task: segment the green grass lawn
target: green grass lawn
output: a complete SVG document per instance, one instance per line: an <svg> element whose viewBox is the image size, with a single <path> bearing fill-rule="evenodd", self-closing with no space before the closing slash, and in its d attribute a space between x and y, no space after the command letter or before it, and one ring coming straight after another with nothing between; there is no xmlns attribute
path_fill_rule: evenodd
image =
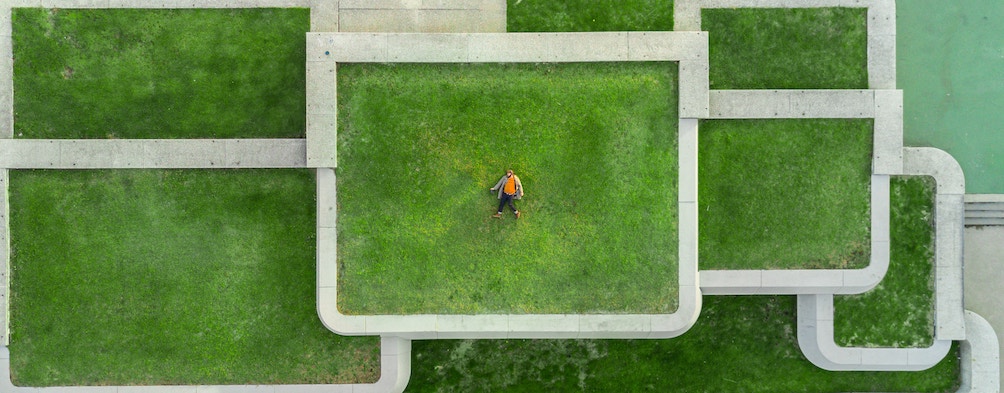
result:
<svg viewBox="0 0 1004 393"><path fill-rule="evenodd" d="M725 296L706 296L702 314L696 325L684 335L670 340L453 340L415 341L413 345L413 370L408 392L467 392L471 391L528 392L742 392L868 392L872 391L953 392L958 388L959 366L957 350L952 350L945 359L933 368L922 372L830 372L817 368L803 357L796 343L796 309L794 297L758 296L733 297Z"/></svg>
<svg viewBox="0 0 1004 393"><path fill-rule="evenodd" d="M675 63L616 64L355 65L339 67L338 195L339 199L339 308L349 314L420 313L524 313L673 312L677 305L677 73ZM521 179L527 195L517 204L524 216L517 221L509 211L502 220L489 218L499 205L495 195L487 190L511 167Z"/></svg>
<svg viewBox="0 0 1004 393"><path fill-rule="evenodd" d="M706 9L702 11L702 29L709 32L710 88L715 89L863 89L868 87L867 62L867 13L865 8L822 8L800 9L742 8L738 9Z"/></svg>
<svg viewBox="0 0 1004 393"><path fill-rule="evenodd" d="M29 138L221 138L304 137L305 122L305 56L304 35L310 27L308 9L165 10L122 9L79 10L73 9L13 9L15 137Z"/></svg>
<svg viewBox="0 0 1004 393"><path fill-rule="evenodd" d="M515 0L507 0L507 28L509 32L571 32L594 31L673 31L673 2L669 0Z"/></svg>
<svg viewBox="0 0 1004 393"><path fill-rule="evenodd" d="M932 344L934 332L934 292L933 288L934 266L934 210L935 184L932 177L893 177L891 183L891 257L890 266L884 280L874 289L861 295L835 296L835 338L840 346L928 347Z"/></svg>
<svg viewBox="0 0 1004 393"><path fill-rule="evenodd" d="M12 171L10 185L11 247L11 363L13 380L17 385L38 386L73 385L239 384L373 382L379 377L379 341L376 337L344 338L328 331L318 320L315 308L314 176L306 170L124 170L116 171Z"/></svg>
<svg viewBox="0 0 1004 393"><path fill-rule="evenodd" d="M699 263L701 269L861 268L868 265L870 257L870 179L872 155L872 120L717 120L700 122L699 159Z"/></svg>

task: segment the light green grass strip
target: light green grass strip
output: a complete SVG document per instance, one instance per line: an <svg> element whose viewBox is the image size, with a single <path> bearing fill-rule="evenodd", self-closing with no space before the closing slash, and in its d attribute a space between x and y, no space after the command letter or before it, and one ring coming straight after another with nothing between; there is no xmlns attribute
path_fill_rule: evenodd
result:
<svg viewBox="0 0 1004 393"><path fill-rule="evenodd" d="M706 9L702 11L702 29L709 32L710 88L715 89L864 89L868 87L867 61L867 13L865 8L815 8L793 9L771 8L739 8L735 9Z"/></svg>
<svg viewBox="0 0 1004 393"><path fill-rule="evenodd" d="M315 309L314 178L308 170L189 171L12 171L10 185L12 257L11 332L11 365L14 384L31 386L92 385L335 383L376 381L379 371L379 343L376 337L352 338L337 336L320 324Z"/></svg>
<svg viewBox="0 0 1004 393"><path fill-rule="evenodd" d="M422 313L596 313L673 312L677 305L677 71L674 63L618 64L353 65L339 68L339 166L338 170L340 309L349 314ZM487 190L511 167L521 179L527 195L517 203L524 217L517 221L507 209L503 220L490 218L499 204L495 195Z"/></svg>
<svg viewBox="0 0 1004 393"><path fill-rule="evenodd" d="M840 346L928 347L932 344L934 332L934 208L935 188L934 179L927 177L894 177L891 181L891 257L890 266L883 280L872 290L861 295L845 296L835 296L835 339Z"/></svg>
<svg viewBox="0 0 1004 393"><path fill-rule="evenodd" d="M309 9L174 10L124 9L71 10L67 9L13 9L15 137L32 138L222 138L303 137L305 126L305 56L304 35L309 29Z"/></svg>
<svg viewBox="0 0 1004 393"><path fill-rule="evenodd" d="M700 125L699 156L699 252L701 269L733 269L862 268L870 262L870 178L872 154L872 120L727 120L723 121L704 121Z"/></svg>

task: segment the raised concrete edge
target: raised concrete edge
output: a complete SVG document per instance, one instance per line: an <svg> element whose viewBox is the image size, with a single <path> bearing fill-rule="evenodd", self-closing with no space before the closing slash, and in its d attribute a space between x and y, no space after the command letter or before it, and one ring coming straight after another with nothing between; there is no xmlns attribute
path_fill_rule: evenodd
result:
<svg viewBox="0 0 1004 393"><path fill-rule="evenodd" d="M965 313L966 329L966 339L960 344L961 384L957 392L962 393L998 393L1000 389L1000 358L998 337L992 326L981 316L967 309Z"/></svg>
<svg viewBox="0 0 1004 393"><path fill-rule="evenodd" d="M891 175L903 173L903 90L875 90L875 114L873 140L873 173Z"/></svg>
<svg viewBox="0 0 1004 393"><path fill-rule="evenodd" d="M964 194L964 203L992 203L997 204L1004 203L1004 194Z"/></svg>
<svg viewBox="0 0 1004 393"><path fill-rule="evenodd" d="M525 62L595 62L707 60L708 37L706 32L596 32L574 33L313 33L307 33L307 62L450 63Z"/></svg>
<svg viewBox="0 0 1004 393"><path fill-rule="evenodd" d="M9 321L10 309L10 274L11 270L10 266L9 205L9 171L6 169L0 169L0 202L0 346L5 346L9 345L10 339Z"/></svg>
<svg viewBox="0 0 1004 393"><path fill-rule="evenodd" d="M339 30L339 10L341 6L340 0L307 0L310 8L310 32L335 32Z"/></svg>
<svg viewBox="0 0 1004 393"><path fill-rule="evenodd" d="M7 0L11 8L138 8L161 9L238 8L306 8L311 6L311 2L307 0L155 0L147 1L125 0Z"/></svg>
<svg viewBox="0 0 1004 393"><path fill-rule="evenodd" d="M337 302L338 295L337 228L337 175L334 168L316 168L317 208L317 313L322 322L329 330L342 335L391 335L415 339L571 338L668 338L681 335L692 327L701 312L701 290L698 284L696 234L697 211L695 202L681 202L680 221L691 223L692 231L679 230L680 249L678 309L673 313L667 314L496 314L464 315L446 314L396 315L347 315L340 312Z"/></svg>
<svg viewBox="0 0 1004 393"><path fill-rule="evenodd" d="M871 254L869 266L859 269L802 269L778 270L700 270L700 286L705 295L736 295L759 294L785 295L826 294L854 294L866 292L878 284L884 277L890 261L889 220L889 175L871 175Z"/></svg>
<svg viewBox="0 0 1004 393"><path fill-rule="evenodd" d="M952 340L935 340L931 346L926 348L882 348L860 347L841 347L834 342L833 313L833 295L798 295L797 334L799 347L808 360L818 367L831 371L921 371L934 366L946 356L951 348Z"/></svg>
<svg viewBox="0 0 1004 393"><path fill-rule="evenodd" d="M307 61L306 69L306 166L314 168L337 168L337 67L335 63L325 62L313 62Z"/></svg>
<svg viewBox="0 0 1004 393"><path fill-rule="evenodd" d="M52 139L48 140L34 139L0 139L0 167L12 169L132 169L155 168L302 168L306 166L306 144L304 139Z"/></svg>
<svg viewBox="0 0 1004 393"><path fill-rule="evenodd" d="M876 92L872 90L711 90L709 94L710 108L709 116L713 119L777 119L806 118L874 118L876 114L875 98Z"/></svg>
<svg viewBox="0 0 1004 393"><path fill-rule="evenodd" d="M160 386L84 386L62 387L20 387L12 384L10 369L10 354L7 345L0 346L0 391L8 393L185 393L246 392L250 391L266 393L399 393L404 391L410 379L411 367L411 340L392 336L381 336L380 377L374 384L335 384L261 385L182 385Z"/></svg>
<svg viewBox="0 0 1004 393"><path fill-rule="evenodd" d="M948 153L940 149L927 147L903 147L904 166L903 175L928 175L935 178L937 185L937 194L942 195L965 195L965 176L959 163Z"/></svg>

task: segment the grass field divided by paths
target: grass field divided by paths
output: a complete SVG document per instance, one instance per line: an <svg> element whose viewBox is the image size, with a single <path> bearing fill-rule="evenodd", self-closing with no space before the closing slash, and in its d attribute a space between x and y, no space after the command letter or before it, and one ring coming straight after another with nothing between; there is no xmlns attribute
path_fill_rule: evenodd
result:
<svg viewBox="0 0 1004 393"><path fill-rule="evenodd" d="M677 306L677 260L676 66L671 63L600 64L375 65L353 65L339 69L339 232L339 308L347 314L422 313L582 313L673 312ZM490 219L499 202L488 190L509 167L521 178L527 195L518 203L524 218Z"/></svg>

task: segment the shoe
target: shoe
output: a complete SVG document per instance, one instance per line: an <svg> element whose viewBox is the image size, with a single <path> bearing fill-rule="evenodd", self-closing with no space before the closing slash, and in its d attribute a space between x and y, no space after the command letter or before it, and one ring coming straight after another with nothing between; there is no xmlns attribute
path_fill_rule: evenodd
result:
<svg viewBox="0 0 1004 393"><path fill-rule="evenodd" d="M492 218L497 218L501 219L502 217L501 213L497 213L493 215L492 214Z"/></svg>
<svg viewBox="0 0 1004 393"><path fill-rule="evenodd" d="M518 220L520 217L520 212L518 211L515 212L515 216Z"/></svg>

